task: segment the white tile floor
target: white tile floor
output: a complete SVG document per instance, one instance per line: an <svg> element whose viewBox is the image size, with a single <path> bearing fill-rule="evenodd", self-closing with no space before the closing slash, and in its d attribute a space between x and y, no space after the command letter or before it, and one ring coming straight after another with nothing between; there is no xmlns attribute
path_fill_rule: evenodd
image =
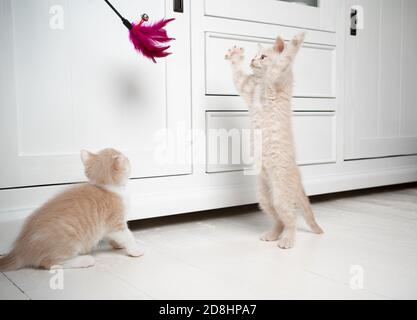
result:
<svg viewBox="0 0 417 320"><path fill-rule="evenodd" d="M64 290L52 290L50 286L51 274L47 271L32 270L28 269L0 275L0 299L294 299L417 299L417 187L406 187L353 193L348 195L327 196L314 199L313 205L318 220L327 233L321 237L308 232L301 218L296 247L288 251L280 250L275 243L265 243L258 240L258 236L270 225L270 219L251 206L134 223L133 228L137 240L146 249L146 256L136 259L125 257L122 252L112 251L103 245L95 254L97 265L91 269L64 271ZM363 288L357 288L362 274Z"/></svg>

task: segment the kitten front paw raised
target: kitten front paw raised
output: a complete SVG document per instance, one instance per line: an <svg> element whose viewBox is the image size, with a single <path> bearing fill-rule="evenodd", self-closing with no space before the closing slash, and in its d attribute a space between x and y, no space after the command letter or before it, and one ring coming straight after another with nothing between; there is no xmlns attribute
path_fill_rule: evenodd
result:
<svg viewBox="0 0 417 320"><path fill-rule="evenodd" d="M241 61L243 61L244 57L244 49L236 46L232 47L234 48L228 50L227 54L225 55L225 59L228 60L229 60L233 63Z"/></svg>
<svg viewBox="0 0 417 320"><path fill-rule="evenodd" d="M292 43L294 46L298 46L302 44L304 42L306 33L305 32L301 32L303 33L298 34L292 39Z"/></svg>

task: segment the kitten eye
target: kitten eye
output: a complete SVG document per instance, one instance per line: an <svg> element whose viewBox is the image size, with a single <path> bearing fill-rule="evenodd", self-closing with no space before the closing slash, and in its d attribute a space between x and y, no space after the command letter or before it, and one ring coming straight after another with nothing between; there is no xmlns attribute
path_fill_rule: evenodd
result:
<svg viewBox="0 0 417 320"><path fill-rule="evenodd" d="M264 55L261 55L260 59L261 57L261 60L263 60L268 56Z"/></svg>

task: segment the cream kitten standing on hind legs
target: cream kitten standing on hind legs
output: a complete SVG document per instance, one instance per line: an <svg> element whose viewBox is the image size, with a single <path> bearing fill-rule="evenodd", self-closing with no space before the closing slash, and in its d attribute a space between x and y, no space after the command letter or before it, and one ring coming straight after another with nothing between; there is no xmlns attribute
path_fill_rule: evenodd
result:
<svg viewBox="0 0 417 320"><path fill-rule="evenodd" d="M258 199L261 209L272 216L275 221L274 227L260 238L265 241L273 241L278 240L278 247L285 249L294 247L296 231L296 210L298 206L302 207L306 221L314 233L320 234L324 232L316 223L309 200L304 191L299 170L296 162L291 120L292 114L291 104L293 83L292 64L306 36L302 33L293 38L287 46L279 36L272 48L264 48L260 46L259 52L251 62L252 74L246 74L243 67L244 55L244 49L235 47L228 51L225 58L231 62L235 86L248 105L253 130L262 130L262 158L261 171L258 181Z"/></svg>
<svg viewBox="0 0 417 320"><path fill-rule="evenodd" d="M0 258L0 271L16 270L28 266L49 269L55 266L59 266L63 268L86 268L95 265L94 259L89 253L98 244L101 239L107 239L115 249L125 249L129 256L138 257L143 254L138 248L135 240L127 225L126 218L128 202L126 198L125 186L129 178L130 170L130 164L128 158L114 149L105 149L96 154L85 151L81 151L81 156L89 182L68 189L50 200L32 214L27 220L11 251L7 256Z"/></svg>

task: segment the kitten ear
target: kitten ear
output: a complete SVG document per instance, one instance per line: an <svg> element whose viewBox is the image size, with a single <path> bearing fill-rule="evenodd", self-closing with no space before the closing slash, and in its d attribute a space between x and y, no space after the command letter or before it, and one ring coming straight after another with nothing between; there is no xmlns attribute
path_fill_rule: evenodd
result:
<svg viewBox="0 0 417 320"><path fill-rule="evenodd" d="M113 169L116 170L120 170L124 168L124 157L121 155L117 155L113 156Z"/></svg>
<svg viewBox="0 0 417 320"><path fill-rule="evenodd" d="M276 39L276 40L274 44L274 50L280 53L282 53L284 51L285 47L285 43L283 39L279 36Z"/></svg>
<svg viewBox="0 0 417 320"><path fill-rule="evenodd" d="M80 154L82 162L85 164L91 159L95 156L94 154L86 150L81 150Z"/></svg>

